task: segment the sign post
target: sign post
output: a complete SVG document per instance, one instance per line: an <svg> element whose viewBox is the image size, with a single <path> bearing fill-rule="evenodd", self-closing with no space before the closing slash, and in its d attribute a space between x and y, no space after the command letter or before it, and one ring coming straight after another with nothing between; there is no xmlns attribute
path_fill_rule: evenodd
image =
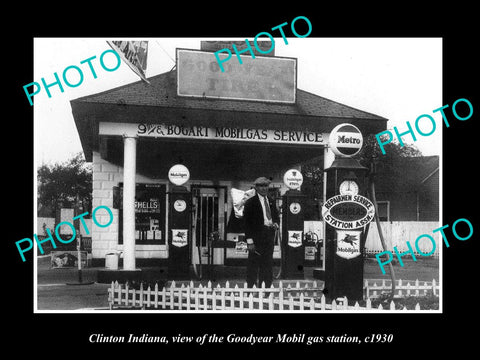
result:
<svg viewBox="0 0 480 360"><path fill-rule="evenodd" d="M90 285L94 283L92 280L87 282L83 281L82 270L82 252L81 250L82 236L80 232L80 227L79 220L75 220L74 225L77 243L77 258L78 278L78 282L69 282L65 284L70 285ZM79 196L77 193L74 211L75 217L79 215L80 211L80 203ZM87 253L85 257L87 263Z"/></svg>
<svg viewBox="0 0 480 360"><path fill-rule="evenodd" d="M322 207L322 216L326 224L325 235L325 282L324 293L327 298L334 299L341 297L357 301L363 299L363 278L364 250L366 237L365 226L374 219L375 210L372 202L363 195L367 189L366 174L367 168L363 167L357 160L352 158L360 151L363 143L363 138L358 128L350 124L342 124L335 127L330 134L329 145L336 157L331 166L327 169L326 200Z"/></svg>

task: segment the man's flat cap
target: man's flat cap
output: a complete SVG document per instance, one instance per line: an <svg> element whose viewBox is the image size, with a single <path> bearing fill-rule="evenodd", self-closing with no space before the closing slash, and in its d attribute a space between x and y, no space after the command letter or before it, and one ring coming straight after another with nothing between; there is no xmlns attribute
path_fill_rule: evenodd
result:
<svg viewBox="0 0 480 360"><path fill-rule="evenodd" d="M269 185L271 183L270 179L269 179L265 177L260 177L258 178L254 181L254 185Z"/></svg>

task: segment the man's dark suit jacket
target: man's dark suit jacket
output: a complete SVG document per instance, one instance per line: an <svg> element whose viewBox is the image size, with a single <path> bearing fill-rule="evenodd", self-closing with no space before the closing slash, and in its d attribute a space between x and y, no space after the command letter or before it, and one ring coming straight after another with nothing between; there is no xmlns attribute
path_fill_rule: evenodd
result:
<svg viewBox="0 0 480 360"><path fill-rule="evenodd" d="M245 231L245 239L252 238L255 245L259 245L257 242L263 240L259 238L262 232L264 226L264 222L263 211L258 194L257 194L245 202L244 209ZM271 199L267 197L270 207L273 222L279 224L279 217L277 209L275 203Z"/></svg>

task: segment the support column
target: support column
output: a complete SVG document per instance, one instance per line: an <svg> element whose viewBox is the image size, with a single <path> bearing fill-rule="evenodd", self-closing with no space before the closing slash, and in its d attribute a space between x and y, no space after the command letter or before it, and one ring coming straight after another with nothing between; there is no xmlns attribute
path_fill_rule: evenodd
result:
<svg viewBox="0 0 480 360"><path fill-rule="evenodd" d="M132 137L124 136L124 167L123 202L123 255L124 259L123 268L125 270L135 270L136 265L135 262L135 209L134 205L135 199L135 187L136 183L135 179L136 171L136 137Z"/></svg>

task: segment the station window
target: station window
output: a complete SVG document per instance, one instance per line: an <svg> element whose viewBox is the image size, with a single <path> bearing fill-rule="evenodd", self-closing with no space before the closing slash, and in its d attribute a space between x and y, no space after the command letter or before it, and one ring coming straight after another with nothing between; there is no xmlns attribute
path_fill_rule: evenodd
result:
<svg viewBox="0 0 480 360"><path fill-rule="evenodd" d="M388 201L377 201L378 213L378 214L380 221L390 221L390 202Z"/></svg>
<svg viewBox="0 0 480 360"><path fill-rule="evenodd" d="M166 186L161 184L140 184L136 183L135 206L135 240L136 244L142 244L163 245L166 243L165 238L165 223L166 207L165 203L166 199ZM119 244L123 244L123 206L119 206ZM121 182L118 189L121 195L123 192L123 185Z"/></svg>

